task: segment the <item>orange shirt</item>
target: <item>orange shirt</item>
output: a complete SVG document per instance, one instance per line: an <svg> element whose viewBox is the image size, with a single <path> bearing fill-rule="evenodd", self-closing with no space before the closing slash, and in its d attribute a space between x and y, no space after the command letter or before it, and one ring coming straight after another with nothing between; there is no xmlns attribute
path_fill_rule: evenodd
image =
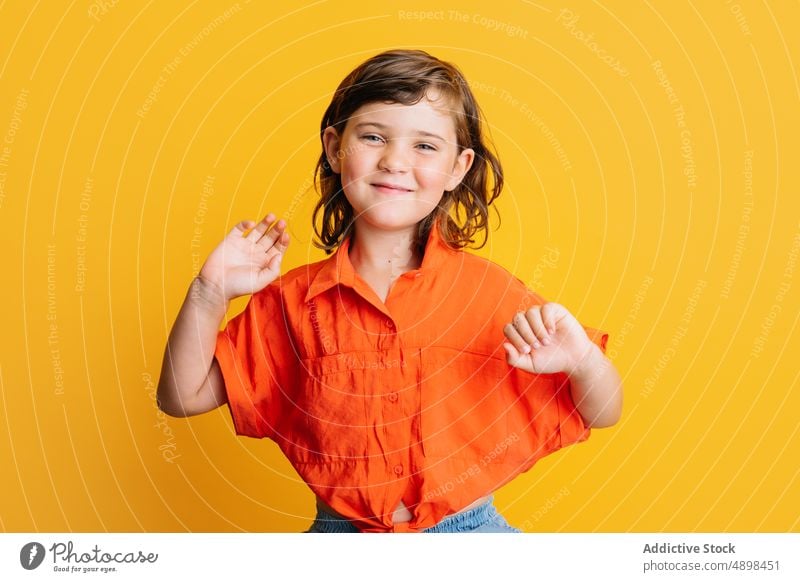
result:
<svg viewBox="0 0 800 582"><path fill-rule="evenodd" d="M247 307L218 333L215 354L223 374L236 434L274 440L315 494L364 532L417 531L430 527L531 468L538 459L565 446L587 439L590 433L572 403L566 374L535 375L510 366L505 359L503 328L515 313L545 301L502 267L476 255L447 247L433 226L420 268L397 277L384 303L356 272L348 256L350 239L346 239L333 255L322 261L294 269L251 297ZM414 516L409 522L393 524L392 515L401 498ZM607 334L585 327L590 338L605 351Z"/></svg>

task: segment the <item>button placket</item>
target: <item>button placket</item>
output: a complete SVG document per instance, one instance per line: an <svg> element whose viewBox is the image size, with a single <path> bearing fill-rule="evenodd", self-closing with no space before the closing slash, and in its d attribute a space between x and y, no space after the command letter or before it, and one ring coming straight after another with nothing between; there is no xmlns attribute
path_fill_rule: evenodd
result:
<svg viewBox="0 0 800 582"><path fill-rule="evenodd" d="M398 425L407 422L403 417L403 407L399 405L400 401L398 391L394 390L385 394L383 418L391 427L390 431L392 435L387 441L390 448L397 448L395 452L387 457L387 461L392 464L389 465L390 474L399 479L403 476L405 469L404 464L405 454L401 452L404 448L402 434L405 434L406 430L398 430Z"/></svg>

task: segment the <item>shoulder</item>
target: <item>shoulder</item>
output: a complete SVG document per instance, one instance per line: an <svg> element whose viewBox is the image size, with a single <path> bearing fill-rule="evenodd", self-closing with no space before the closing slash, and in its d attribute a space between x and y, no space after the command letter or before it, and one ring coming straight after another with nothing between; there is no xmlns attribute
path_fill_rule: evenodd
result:
<svg viewBox="0 0 800 582"><path fill-rule="evenodd" d="M460 250L457 254L463 255L463 261L465 266L472 272L485 272L494 279L508 281L510 284L513 280L522 284L521 280L500 264L467 250Z"/></svg>
<svg viewBox="0 0 800 582"><path fill-rule="evenodd" d="M302 302L305 297L310 285L323 267L332 258L328 258L312 263L296 267L283 274L266 287L253 296L261 301L278 300L295 304L297 299Z"/></svg>
<svg viewBox="0 0 800 582"><path fill-rule="evenodd" d="M524 281L500 264L471 252L462 250L456 253L453 260L461 263L462 267L459 271L458 277L461 282L480 287L481 292L487 300L495 301L499 304L515 304L522 310L534 305L539 305L547 302L538 293L528 287Z"/></svg>
<svg viewBox="0 0 800 582"><path fill-rule="evenodd" d="M293 268L280 276L274 283L288 290L299 288L303 288L306 290L319 272L328 262L335 260L333 255L322 260Z"/></svg>

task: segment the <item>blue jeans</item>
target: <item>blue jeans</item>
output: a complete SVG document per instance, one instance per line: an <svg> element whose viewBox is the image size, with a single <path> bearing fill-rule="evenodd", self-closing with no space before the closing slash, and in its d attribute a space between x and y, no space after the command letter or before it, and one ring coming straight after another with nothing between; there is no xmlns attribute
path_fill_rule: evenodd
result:
<svg viewBox="0 0 800 582"><path fill-rule="evenodd" d="M493 503L494 498L490 495L486 502L472 509L447 516L437 524L421 531L424 533L522 533L520 530L509 525L502 515L498 513ZM318 507L316 517L310 528L306 533L360 533L358 529L348 520L328 513Z"/></svg>

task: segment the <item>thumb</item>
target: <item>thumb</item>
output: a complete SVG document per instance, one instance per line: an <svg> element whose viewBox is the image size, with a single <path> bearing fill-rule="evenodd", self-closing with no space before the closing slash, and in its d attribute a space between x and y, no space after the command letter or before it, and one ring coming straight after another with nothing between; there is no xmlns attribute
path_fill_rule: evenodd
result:
<svg viewBox="0 0 800 582"><path fill-rule="evenodd" d="M513 344L504 341L503 346L506 352L507 359L507 363L510 365L515 366L520 357L520 353Z"/></svg>
<svg viewBox="0 0 800 582"><path fill-rule="evenodd" d="M503 346L506 351L507 357L507 363L511 366L527 372L536 373L533 364L532 357L528 354L521 353L514 345L508 342L504 342Z"/></svg>
<svg viewBox="0 0 800 582"><path fill-rule="evenodd" d="M262 288L276 279L280 274L280 266L283 254L279 253L273 257L264 268L260 270L259 274L258 274Z"/></svg>

